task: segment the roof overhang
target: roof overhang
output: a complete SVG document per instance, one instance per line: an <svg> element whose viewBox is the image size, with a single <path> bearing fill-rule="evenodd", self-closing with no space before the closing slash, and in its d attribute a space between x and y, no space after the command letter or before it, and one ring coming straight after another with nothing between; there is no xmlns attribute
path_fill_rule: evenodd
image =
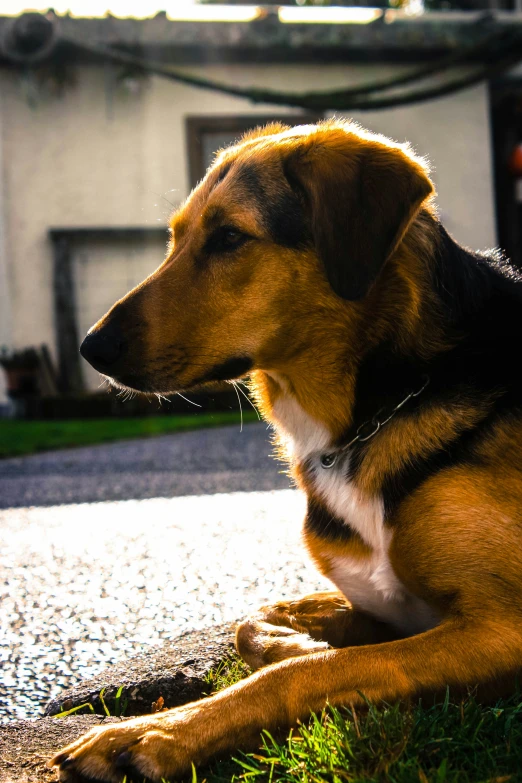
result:
<svg viewBox="0 0 522 783"><path fill-rule="evenodd" d="M83 40L117 48L162 63L203 65L213 63L321 63L354 62L362 63L389 62L407 63L433 59L458 50L463 44L469 44L474 28L481 26L491 32L522 24L522 14L514 12L497 12L493 15L480 12L428 12L417 18L392 10L385 11L369 24L281 23L276 7L268 7L260 17L249 22L184 21L172 20L163 12L150 19L123 19L111 16L100 18L77 18L70 16L57 16L51 10L44 16L53 23L57 43L50 56L54 58L88 61L94 58L60 41L61 37ZM7 62L6 56L1 56L2 43L15 21L16 17L0 17L0 61Z"/></svg>

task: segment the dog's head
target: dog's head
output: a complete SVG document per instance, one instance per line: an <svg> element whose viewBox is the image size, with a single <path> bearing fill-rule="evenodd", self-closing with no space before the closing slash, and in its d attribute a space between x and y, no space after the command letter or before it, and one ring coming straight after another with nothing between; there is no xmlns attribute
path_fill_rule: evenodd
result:
<svg viewBox="0 0 522 783"><path fill-rule="evenodd" d="M405 147L365 132L355 125L335 121L294 128L272 126L249 134L236 145L221 152L203 180L171 220L172 237L166 260L152 275L120 301L91 329L82 346L82 354L94 367L122 385L146 392L176 392L210 381L234 379L253 369L276 370L304 347L306 325L321 312L323 319L341 311L348 318L360 306L422 205L434 190L422 162Z"/></svg>

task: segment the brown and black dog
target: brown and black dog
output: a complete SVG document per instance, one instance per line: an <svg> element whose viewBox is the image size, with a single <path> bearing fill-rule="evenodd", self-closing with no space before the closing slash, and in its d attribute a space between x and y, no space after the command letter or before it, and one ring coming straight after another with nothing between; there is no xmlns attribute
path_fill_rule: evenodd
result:
<svg viewBox="0 0 522 783"><path fill-rule="evenodd" d="M314 561L339 590L265 608L238 627L237 649L257 673L218 694L180 708L92 730L52 759L62 780L120 781L126 772L158 781L179 775L216 754L256 742L262 729L284 728L327 705L361 704L363 699L395 701L478 685L486 696L509 692L522 666L522 380L518 364L522 339L522 279L498 253L472 254L455 243L436 219L426 165L407 148L339 120L294 128L273 126L254 132L223 152L171 222L172 239L165 263L94 326L82 345L83 356L118 385L148 393L182 391L209 382L251 374L253 389L266 419L273 423L296 480L309 497L304 538Z"/></svg>

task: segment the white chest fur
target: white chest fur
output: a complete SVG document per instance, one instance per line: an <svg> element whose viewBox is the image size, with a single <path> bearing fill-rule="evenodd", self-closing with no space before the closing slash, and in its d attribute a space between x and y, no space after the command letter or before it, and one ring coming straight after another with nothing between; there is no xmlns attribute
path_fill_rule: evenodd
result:
<svg viewBox="0 0 522 783"><path fill-rule="evenodd" d="M320 453L328 450L331 439L326 428L307 414L292 396L284 395L277 400L273 412L278 424L278 431L291 460L297 463L307 460L311 463L316 491L332 514L357 533L371 549L371 555L363 559L337 556L331 559L328 576L342 593L355 607L368 612L379 619L390 623L406 633L418 633L436 625L438 620L430 608L420 599L410 593L398 579L391 565L388 554L393 533L384 526L384 511L382 497L364 497L352 483L346 479L347 458L330 469L324 469L320 462Z"/></svg>

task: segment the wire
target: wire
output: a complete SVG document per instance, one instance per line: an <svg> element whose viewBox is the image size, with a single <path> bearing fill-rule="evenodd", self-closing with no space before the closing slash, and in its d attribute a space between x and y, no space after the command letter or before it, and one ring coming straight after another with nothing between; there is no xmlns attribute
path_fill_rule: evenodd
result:
<svg viewBox="0 0 522 783"><path fill-rule="evenodd" d="M356 110L377 110L407 105L440 98L471 87L483 81L488 81L513 67L518 62L522 59L522 47L519 43L517 50L493 65L484 67L469 75L426 90L413 91L402 95L379 98L372 100L347 103L333 108Z"/></svg>
<svg viewBox="0 0 522 783"><path fill-rule="evenodd" d="M186 74L135 56L126 52L99 44L92 44L69 37L61 37L59 41L80 50L122 64L138 68L146 72L198 88L211 90L233 96L247 99L255 103L268 103L318 111L325 110L376 110L425 101L451 94L492 78L507 70L522 59L522 37L518 31L504 30L488 36L478 43L471 44L429 65L403 75L362 86L327 92L289 93L268 89L238 87L191 74ZM485 65L477 67L471 74L428 88L404 92L398 95L364 98L364 96L389 91L439 74L456 65L472 65L478 58L493 60Z"/></svg>
<svg viewBox="0 0 522 783"><path fill-rule="evenodd" d="M512 31L503 31L492 34L480 42L461 47L458 51L420 68L400 76L352 88L322 93L325 97L334 98L342 96L360 95L383 91L408 84L415 81L419 81L437 73L441 73L446 70L467 60L473 61L479 59L490 47L492 43L500 46L505 38L513 37ZM307 95L313 96L314 92Z"/></svg>

